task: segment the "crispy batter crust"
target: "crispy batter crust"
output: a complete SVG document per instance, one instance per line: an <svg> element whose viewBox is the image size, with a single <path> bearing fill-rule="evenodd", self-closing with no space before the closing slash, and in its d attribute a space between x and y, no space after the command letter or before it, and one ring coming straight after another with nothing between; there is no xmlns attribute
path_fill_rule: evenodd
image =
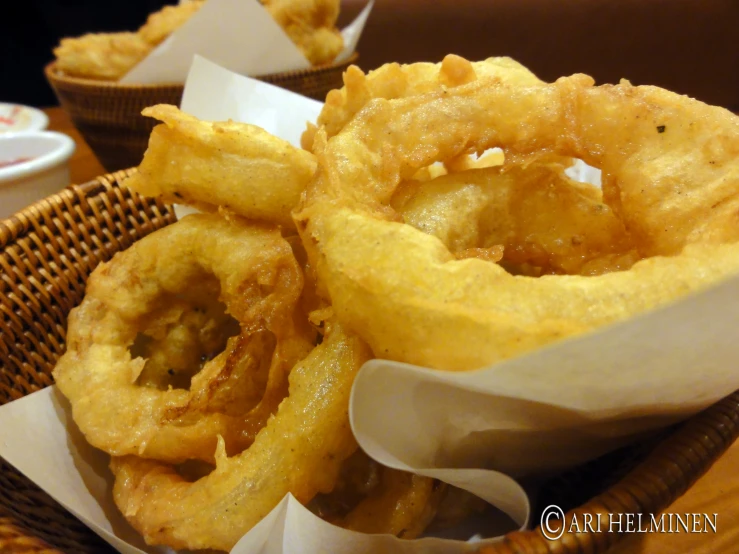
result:
<svg viewBox="0 0 739 554"><path fill-rule="evenodd" d="M739 119L729 112L653 87L634 87L629 84L595 87L589 77L578 75L547 85L524 87L493 80L479 80L463 86L395 100L374 99L338 134L329 140L321 130L314 145L320 167L296 215L297 226L338 318L368 342L377 356L448 370L473 369L632 316L717 281L739 270L736 215L739 211ZM605 201L625 223L642 256L651 256L628 270L594 277L548 275L538 279L510 275L500 266L477 259L457 260L439 240L393 220L398 217L388 204L399 183L431 163L499 146L512 155L547 153L578 157L604 171Z"/></svg>
<svg viewBox="0 0 739 554"><path fill-rule="evenodd" d="M342 464L358 448L349 424L348 407L351 388L356 373L369 356L369 351L360 339L346 334L336 325L327 332L326 339L290 372L290 394L281 404L276 414L258 434L253 445L239 455L227 457L223 453L217 457L215 469L209 475L190 484L173 467L154 461L134 457L114 458L110 465L115 477L114 500L129 522L152 544L166 544L174 548L230 550L238 540L291 492L301 503L307 503L318 493L333 490Z"/></svg>
<svg viewBox="0 0 739 554"><path fill-rule="evenodd" d="M113 455L133 454L174 462L195 458L212 462L218 435L225 439L228 452L238 451L248 445L285 394L286 373L312 346L312 335L296 322L295 312L302 288L302 274L290 247L276 229L265 228L213 215L200 214L188 217L141 240L92 272L82 304L71 312L68 323L67 350L53 371L58 387L71 402L74 419L91 444ZM173 313L178 314L186 307L201 306L203 296L220 295L230 313L241 325L241 334L229 340L225 353L206 363L187 389L161 390L136 384L145 360L132 357L129 349L140 332L166 325ZM252 333L271 332L277 342L273 353L262 340L249 340ZM255 382L252 375L260 369L263 357L272 358L267 377ZM229 411L236 401L239 411Z"/></svg>
<svg viewBox="0 0 739 554"><path fill-rule="evenodd" d="M290 211L296 206L302 192L315 173L316 163L314 156L280 139L253 125L234 122L203 122L171 105L158 105L144 110L142 114L154 117L164 122L152 131L147 151L137 173L125 180L123 184L146 196L161 197L165 202L186 203L206 211L214 211L222 207L248 218L278 224L287 229L294 229Z"/></svg>

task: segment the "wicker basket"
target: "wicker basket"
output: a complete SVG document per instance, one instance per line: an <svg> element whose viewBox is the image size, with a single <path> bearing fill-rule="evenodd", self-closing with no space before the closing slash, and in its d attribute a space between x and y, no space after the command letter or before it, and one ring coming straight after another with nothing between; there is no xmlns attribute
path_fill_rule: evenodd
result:
<svg viewBox="0 0 739 554"><path fill-rule="evenodd" d="M79 186L72 186L0 223L0 268L4 274L0 286L0 405L52 384L51 371L64 348L67 313L83 299L86 278L97 265L151 232L176 221L171 208L118 187L118 182L130 172L122 171ZM709 468L739 434L739 393L735 393L675 430L671 429L647 442L616 452L551 481L543 490L544 499L575 509L569 513L656 513L666 508ZM78 553L113 552L111 548L38 488L0 458L0 553ZM539 531L511 532L502 543L484 549L485 554L542 553L596 554L603 552L621 537L616 533L565 535L558 541L547 541ZM575 489L581 497L569 494Z"/></svg>
<svg viewBox="0 0 739 554"><path fill-rule="evenodd" d="M141 116L141 111L146 107L161 103L179 105L183 92L183 84L139 85L123 85L118 83L64 76L57 70L53 61L45 69L46 77L55 92L59 102L107 171L114 171L136 166L140 163L147 146L151 131L157 123L154 119ZM342 74L349 64L356 62L359 56L355 53L348 61L297 71L262 76L258 79L315 99L323 101L330 90L343 86Z"/></svg>

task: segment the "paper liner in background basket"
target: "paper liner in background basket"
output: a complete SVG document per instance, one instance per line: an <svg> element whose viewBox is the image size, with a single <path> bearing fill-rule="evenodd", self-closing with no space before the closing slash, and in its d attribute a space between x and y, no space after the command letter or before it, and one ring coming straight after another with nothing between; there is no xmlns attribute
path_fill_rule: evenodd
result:
<svg viewBox="0 0 739 554"><path fill-rule="evenodd" d="M162 103L180 105L185 79L194 54L200 54L240 74L254 76L260 80L317 100L323 101L330 90L341 87L343 71L360 57L354 50L373 5L370 1L357 18L342 32L346 47L333 64L312 67L266 11L254 0L209 0L207 4L119 82L70 77L57 70L54 61L45 68L45 74L61 105L107 171L115 171L139 165L148 144L149 135L157 122L140 114L145 107Z"/></svg>

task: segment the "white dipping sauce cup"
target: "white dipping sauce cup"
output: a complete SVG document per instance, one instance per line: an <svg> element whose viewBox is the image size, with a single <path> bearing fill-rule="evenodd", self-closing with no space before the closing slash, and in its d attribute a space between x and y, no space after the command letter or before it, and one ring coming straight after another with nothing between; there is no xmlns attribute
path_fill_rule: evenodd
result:
<svg viewBox="0 0 739 554"><path fill-rule="evenodd" d="M70 137L61 133L48 131L13 133L0 134L0 219L5 219L38 200L60 191L70 183L68 162L75 149L75 143ZM3 167L4 163L27 158L28 160Z"/></svg>
<svg viewBox="0 0 739 554"><path fill-rule="evenodd" d="M28 132L41 131L46 129L49 121L47 115L41 110L27 106L16 104L0 103L0 133L11 132Z"/></svg>

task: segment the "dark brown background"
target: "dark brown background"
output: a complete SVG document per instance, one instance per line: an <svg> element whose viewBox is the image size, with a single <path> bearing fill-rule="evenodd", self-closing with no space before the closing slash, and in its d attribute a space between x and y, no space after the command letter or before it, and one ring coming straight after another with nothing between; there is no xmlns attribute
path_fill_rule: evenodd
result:
<svg viewBox="0 0 739 554"><path fill-rule="evenodd" d="M378 0L359 45L361 67L368 70L387 62L439 61L446 53L456 53L473 60L502 55L512 56L546 80L577 72L589 73L600 83L627 78L636 84L656 84L739 112L739 0ZM0 39L0 101L12 101L41 106L57 103L43 75L43 66L52 59L52 50L61 37L96 32L137 29L151 12L174 0L130 0L111 2L99 0L24 0L3 3ZM342 21L349 21L365 5L366 0L342 0Z"/></svg>
<svg viewBox="0 0 739 554"><path fill-rule="evenodd" d="M472 60L504 55L514 57L546 81L577 72L591 74L599 83L614 82L626 77L635 84L654 84L739 112L739 0L377 0L358 48L363 69L373 68L386 62L439 61L446 53L455 53ZM365 5L366 0L344 0L342 18L347 21Z"/></svg>

